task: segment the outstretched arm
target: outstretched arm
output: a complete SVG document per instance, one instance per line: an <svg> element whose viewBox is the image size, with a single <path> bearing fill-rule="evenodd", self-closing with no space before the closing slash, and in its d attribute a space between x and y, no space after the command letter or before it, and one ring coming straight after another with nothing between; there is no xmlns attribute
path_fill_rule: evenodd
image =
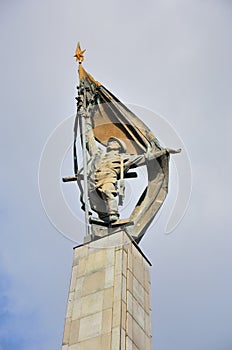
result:
<svg viewBox="0 0 232 350"><path fill-rule="evenodd" d="M86 118L85 121L86 125L85 123L86 142L86 147L88 151L90 156L92 156L97 153L98 149L99 151L94 135L92 125L90 118Z"/></svg>
<svg viewBox="0 0 232 350"><path fill-rule="evenodd" d="M158 158L164 155L179 153L181 152L181 149L176 150L169 148L165 149L157 150L152 149L148 150L145 154L141 155L130 155L127 159L127 155L125 155L125 168L136 167L144 165L148 161L153 159Z"/></svg>
<svg viewBox="0 0 232 350"><path fill-rule="evenodd" d="M166 154L168 155L169 154L173 154L180 153L181 151L181 149L177 149L177 150L169 148L165 149L164 149L157 151L158 150L153 151L155 150L148 150L146 154L145 155L146 159L151 160L159 157Z"/></svg>

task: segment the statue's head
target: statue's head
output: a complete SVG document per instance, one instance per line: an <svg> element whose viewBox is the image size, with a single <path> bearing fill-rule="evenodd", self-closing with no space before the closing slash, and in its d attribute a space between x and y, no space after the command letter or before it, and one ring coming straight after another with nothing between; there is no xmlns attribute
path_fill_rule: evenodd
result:
<svg viewBox="0 0 232 350"><path fill-rule="evenodd" d="M112 150L117 150L121 153L126 153L126 147L125 143L121 140L115 137L110 137L107 142L107 149Z"/></svg>

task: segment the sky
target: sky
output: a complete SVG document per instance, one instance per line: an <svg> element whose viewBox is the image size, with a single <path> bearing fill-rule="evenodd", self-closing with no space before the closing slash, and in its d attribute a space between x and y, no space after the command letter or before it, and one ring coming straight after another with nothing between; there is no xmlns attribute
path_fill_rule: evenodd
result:
<svg viewBox="0 0 232 350"><path fill-rule="evenodd" d="M97 1L58 1L1 0L0 5L0 24L1 54L0 58L1 94L1 123L0 154L1 160L0 203L0 350L55 350L61 348L66 305L72 261L72 249L76 244L58 232L48 219L41 203L38 182L39 162L44 145L55 128L67 118L75 114L75 100L77 80L76 65L73 55L78 41L87 49L85 67L89 72L124 103L141 106L165 118L183 141L191 161L192 175L192 193L187 212L175 230L169 234L164 234L170 207L167 203L158 220L146 234L139 246L153 264L151 271L153 322L153 347L157 350L230 350L232 346L232 279L230 189L231 151L232 72L231 67L232 57L232 3L227 0L146 0L142 2L101 0ZM176 189L173 181L168 198L172 198Z"/></svg>

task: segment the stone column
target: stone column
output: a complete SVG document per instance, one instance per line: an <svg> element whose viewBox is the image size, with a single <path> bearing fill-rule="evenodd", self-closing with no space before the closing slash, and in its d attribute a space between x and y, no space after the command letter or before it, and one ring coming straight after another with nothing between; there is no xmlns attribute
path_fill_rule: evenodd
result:
<svg viewBox="0 0 232 350"><path fill-rule="evenodd" d="M62 350L151 350L151 318L150 295L150 263L135 243L123 232L119 232L74 248L74 256L71 281L69 293L63 340Z"/></svg>

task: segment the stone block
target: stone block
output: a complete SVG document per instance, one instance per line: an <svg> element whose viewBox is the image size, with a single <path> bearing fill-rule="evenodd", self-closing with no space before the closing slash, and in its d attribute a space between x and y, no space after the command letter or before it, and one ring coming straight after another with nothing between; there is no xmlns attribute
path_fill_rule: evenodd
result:
<svg viewBox="0 0 232 350"><path fill-rule="evenodd" d="M74 292L70 292L72 293L69 293L67 306L66 317L67 318L71 318L72 314L73 306L74 296Z"/></svg>
<svg viewBox="0 0 232 350"><path fill-rule="evenodd" d="M100 336L96 337L83 341L79 343L78 344L77 350L94 350L102 349L102 338L103 337ZM76 350L75 348L74 350Z"/></svg>
<svg viewBox="0 0 232 350"><path fill-rule="evenodd" d="M108 309L107 309L103 311L102 316L102 334L109 333L111 332L112 326L112 308Z"/></svg>
<svg viewBox="0 0 232 350"><path fill-rule="evenodd" d="M84 278L82 290L82 294L83 296L89 294L94 293L98 291L103 289L105 284L105 271L103 270L101 270L88 275Z"/></svg>
<svg viewBox="0 0 232 350"><path fill-rule="evenodd" d="M144 329L145 325L144 319L145 317L144 309L141 306L136 300L137 299L133 298L133 319L139 324L142 329Z"/></svg>
<svg viewBox="0 0 232 350"><path fill-rule="evenodd" d="M65 323L64 331L63 340L63 345L69 344L70 331L71 327L71 318L66 318Z"/></svg>
<svg viewBox="0 0 232 350"><path fill-rule="evenodd" d="M107 249L106 250L106 266L113 266L115 262L115 249L113 248L109 248Z"/></svg>
<svg viewBox="0 0 232 350"><path fill-rule="evenodd" d="M110 350L111 348L111 332L107 334L103 334L101 338L101 348L99 349L104 350L108 350L108 349ZM95 348L90 349L92 350Z"/></svg>
<svg viewBox="0 0 232 350"><path fill-rule="evenodd" d="M126 303L122 302L121 308L122 306L121 317L121 326L125 331L126 327L126 316L127 314Z"/></svg>
<svg viewBox="0 0 232 350"><path fill-rule="evenodd" d="M138 281L134 276L133 278L133 295L136 300L143 306L144 306L145 298L145 292L144 288Z"/></svg>
<svg viewBox="0 0 232 350"><path fill-rule="evenodd" d="M128 313L127 312L126 327L126 332L129 338L130 337L132 340L133 332L133 320L132 316Z"/></svg>
<svg viewBox="0 0 232 350"><path fill-rule="evenodd" d="M87 257L83 257L79 259L78 268L77 276L80 277L84 275L85 275L86 271L86 269Z"/></svg>
<svg viewBox="0 0 232 350"><path fill-rule="evenodd" d="M122 279L122 299L126 304L127 300L127 287L126 276L125 278L123 274Z"/></svg>
<svg viewBox="0 0 232 350"><path fill-rule="evenodd" d="M139 349L138 349L136 345L133 343L132 344L132 350L141 350ZM145 349L144 348L143 346L143 349L144 350L147 350Z"/></svg>
<svg viewBox="0 0 232 350"><path fill-rule="evenodd" d="M106 252L105 248L100 250L93 253L89 254L86 265L86 271L87 273L91 273L95 271L97 271L104 268L106 264Z"/></svg>
<svg viewBox="0 0 232 350"><path fill-rule="evenodd" d="M144 289L149 293L151 288L150 273L150 265L149 267L147 263L147 266L144 262Z"/></svg>
<svg viewBox="0 0 232 350"><path fill-rule="evenodd" d="M79 337L79 341L82 341L87 339L96 337L100 335L101 334L102 322L102 312L98 312L100 313L95 314L85 317L81 318L80 320Z"/></svg>
<svg viewBox="0 0 232 350"><path fill-rule="evenodd" d="M122 252L123 253L122 256L122 272L125 277L127 276L127 253L124 249Z"/></svg>
<svg viewBox="0 0 232 350"><path fill-rule="evenodd" d="M127 253L127 267L132 273L133 269L133 261L132 263L133 258L132 255L131 250L128 250Z"/></svg>
<svg viewBox="0 0 232 350"><path fill-rule="evenodd" d="M71 325L70 334L69 343L70 345L75 344L78 342L79 331L79 327L80 321L78 320L72 320Z"/></svg>
<svg viewBox="0 0 232 350"><path fill-rule="evenodd" d="M74 249L73 258L73 266L77 265L79 261L80 258L83 257L87 256L88 254L88 245L84 245L86 246L77 247Z"/></svg>
<svg viewBox="0 0 232 350"><path fill-rule="evenodd" d="M133 276L131 271L129 270L127 270L127 290L131 292L132 294L133 292Z"/></svg>
<svg viewBox="0 0 232 350"><path fill-rule="evenodd" d="M146 338L145 347L146 345L145 350L152 350L152 337L150 336L146 336L145 340Z"/></svg>
<svg viewBox="0 0 232 350"><path fill-rule="evenodd" d="M72 292L73 292L76 286L76 282L78 270L78 266L73 266L72 271L70 286L70 287L69 291Z"/></svg>
<svg viewBox="0 0 232 350"><path fill-rule="evenodd" d="M120 274L121 276L122 270L122 253L123 253L122 249L116 249L115 254L115 275L116 275Z"/></svg>
<svg viewBox="0 0 232 350"><path fill-rule="evenodd" d="M138 322L133 321L132 330L132 336L133 342L139 350L140 349L144 349L145 341L145 334L142 329L137 323Z"/></svg>
<svg viewBox="0 0 232 350"><path fill-rule="evenodd" d="M111 288L108 288L104 290L103 303L103 310L105 309L112 308L113 306L113 294L114 290L112 286Z"/></svg>
<svg viewBox="0 0 232 350"><path fill-rule="evenodd" d="M81 299L75 299L73 304L72 319L73 320L79 319L81 315Z"/></svg>
<svg viewBox="0 0 232 350"><path fill-rule="evenodd" d="M120 350L120 328L118 327L112 329L112 337L111 350Z"/></svg>
<svg viewBox="0 0 232 350"><path fill-rule="evenodd" d="M68 350L80 350L79 345L77 344L75 344L70 346L69 345Z"/></svg>
<svg viewBox="0 0 232 350"><path fill-rule="evenodd" d="M96 292L85 296L81 298L80 302L81 306L81 317L85 317L85 316L99 312L103 309L103 290Z"/></svg>
<svg viewBox="0 0 232 350"><path fill-rule="evenodd" d="M105 274L105 281L104 288L108 288L113 286L114 284L114 266L112 266L107 268L106 267Z"/></svg>
<svg viewBox="0 0 232 350"><path fill-rule="evenodd" d="M76 282L74 297L75 300L80 298L82 294L82 290L83 284L85 277L83 276L79 278L77 278Z"/></svg>
<svg viewBox="0 0 232 350"><path fill-rule="evenodd" d="M125 330L123 329L121 329L121 343L120 350L125 350L126 348L126 343L125 334Z"/></svg>
<svg viewBox="0 0 232 350"><path fill-rule="evenodd" d="M140 284L144 285L144 274L143 263L135 256L133 256L133 274L136 279L140 282Z"/></svg>
<svg viewBox="0 0 232 350"><path fill-rule="evenodd" d="M151 310L150 295L151 294L147 294L149 293L145 291L144 296L144 308L146 312L147 313L149 314Z"/></svg>
<svg viewBox="0 0 232 350"><path fill-rule="evenodd" d="M132 294L128 291L127 292L127 309L131 316L133 315L133 304L132 300L133 300Z"/></svg>
<svg viewBox="0 0 232 350"><path fill-rule="evenodd" d="M115 276L114 281L114 301L118 301L122 299L122 276L123 275L119 274Z"/></svg>
<svg viewBox="0 0 232 350"><path fill-rule="evenodd" d="M132 341L127 335L126 338L126 350L132 350Z"/></svg>
<svg viewBox="0 0 232 350"><path fill-rule="evenodd" d="M150 314L145 313L145 325L144 329L147 336L152 336L152 325L151 314L149 313Z"/></svg>
<svg viewBox="0 0 232 350"><path fill-rule="evenodd" d="M113 314L112 327L115 327L120 326L121 322L121 300L117 301L114 301L113 308Z"/></svg>

